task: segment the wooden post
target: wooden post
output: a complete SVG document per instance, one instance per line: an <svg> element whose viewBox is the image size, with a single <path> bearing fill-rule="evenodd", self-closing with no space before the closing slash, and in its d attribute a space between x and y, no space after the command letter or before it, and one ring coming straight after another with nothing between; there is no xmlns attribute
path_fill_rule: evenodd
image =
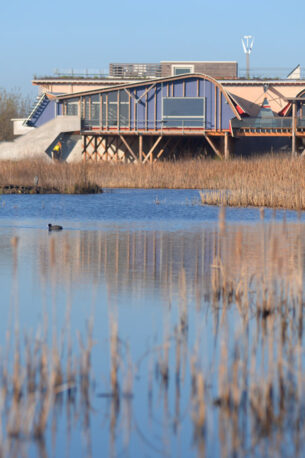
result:
<svg viewBox="0 0 305 458"><path fill-rule="evenodd" d="M109 123L108 112L109 114L108 105L108 94L106 94L106 130L109 130ZM106 144L107 146L107 141Z"/></svg>
<svg viewBox="0 0 305 458"><path fill-rule="evenodd" d="M153 162L153 153L155 149L158 145L162 139L162 136L159 136L155 142L154 142L145 158L143 162L144 163L149 160L152 165Z"/></svg>
<svg viewBox="0 0 305 458"><path fill-rule="evenodd" d="M215 98L214 105L214 130L217 130L217 88L215 84L214 93L214 100Z"/></svg>
<svg viewBox="0 0 305 458"><path fill-rule="evenodd" d="M135 153L133 151L129 144L127 142L125 138L121 135L120 134L120 138L123 143L131 155L134 159L135 162L137 162L137 158Z"/></svg>
<svg viewBox="0 0 305 458"><path fill-rule="evenodd" d="M117 91L117 128L119 132L120 130L120 91Z"/></svg>
<svg viewBox="0 0 305 458"><path fill-rule="evenodd" d="M128 102L129 106L128 104L129 116L129 130L131 130L131 96L129 91L128 94Z"/></svg>
<svg viewBox="0 0 305 458"><path fill-rule="evenodd" d="M154 130L158 129L157 128L157 86L155 86L154 99Z"/></svg>
<svg viewBox="0 0 305 458"><path fill-rule="evenodd" d="M106 136L105 139L105 160L107 161L109 160L108 153L109 144L108 141L108 136ZM108 100L106 101L108 102ZM107 104L108 107L108 103ZM108 117L107 118L108 120Z"/></svg>
<svg viewBox="0 0 305 458"><path fill-rule="evenodd" d="M294 100L292 103L292 149L291 153L293 157L294 156L296 155L296 119L297 121L296 114L296 103Z"/></svg>
<svg viewBox="0 0 305 458"><path fill-rule="evenodd" d="M100 128L102 131L103 125L103 101L102 94L100 94L100 101L99 99L100 103Z"/></svg>
<svg viewBox="0 0 305 458"><path fill-rule="evenodd" d="M143 136L141 135L139 135L139 161L142 162L143 154Z"/></svg>
<svg viewBox="0 0 305 458"><path fill-rule="evenodd" d="M228 160L230 157L230 153L229 140L229 133L227 132L225 132L224 141L224 156L225 160Z"/></svg>
<svg viewBox="0 0 305 458"><path fill-rule="evenodd" d="M147 132L148 126L148 92L146 92L145 101L145 129Z"/></svg>
<svg viewBox="0 0 305 458"><path fill-rule="evenodd" d="M137 128L137 105L135 97L134 99L134 129L136 132Z"/></svg>
<svg viewBox="0 0 305 458"><path fill-rule="evenodd" d="M97 140L97 136L94 136L94 147L95 161L97 161L98 157L98 153L97 151L98 149L97 142L98 144Z"/></svg>
<svg viewBox="0 0 305 458"><path fill-rule="evenodd" d="M211 147L212 149L215 153L220 159L223 159L223 157L221 153L217 147L216 146L212 139L207 135L205 134L204 136L207 141Z"/></svg>

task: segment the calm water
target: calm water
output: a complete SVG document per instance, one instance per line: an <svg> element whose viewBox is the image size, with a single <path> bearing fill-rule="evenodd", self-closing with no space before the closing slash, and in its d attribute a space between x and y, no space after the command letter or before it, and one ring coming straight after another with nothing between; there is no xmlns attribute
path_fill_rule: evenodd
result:
<svg viewBox="0 0 305 458"><path fill-rule="evenodd" d="M242 282L242 272L268 274L276 272L277 277L288 281L297 271L303 285L304 250L301 241L305 234L302 215L291 212L266 210L263 221L258 209L224 209L200 206L198 191L172 190L109 190L100 196L4 196L0 198L0 277L1 303L0 340L4 346L6 330L18 326L22 332L37 334L47 314L49 343L55 331L59 339L68 328L73 338L73 348L78 352L77 330L84 338L88 321L93 320L92 387L89 412L83 416L79 410L73 417L63 404L51 413L44 444L29 440L23 441L31 456L144 456L230 456L234 454L267 456L269 448L278 442L278 428L267 434L253 435L251 419L247 410L239 416L236 425L233 418L215 406L219 380L218 365L222 359L224 341L228 352L226 362L232 359L241 335L247 335L247 346L258 341L259 355L256 364L264 366L264 346L269 340L260 334L255 313L250 310L245 331L245 318L236 306L230 305L224 318L221 307L215 306L215 260L227 269L228 275ZM197 367L205 373L206 415L204 430L199 438L193 426L194 404L190 361L195 354ZM118 406L110 396L110 334L113 324L117 323L119 340L121 400ZM295 446L294 433L287 427L274 454L302 455L302 448ZM163 384L157 369L168 357L169 379ZM48 222L64 225L64 231L57 233L48 233ZM185 326L178 339L176 332L182 320ZM18 248L14 249L12 237L18 237ZM238 436L240 440L239 448L234 448L234 439ZM297 344L303 347L302 335Z"/></svg>

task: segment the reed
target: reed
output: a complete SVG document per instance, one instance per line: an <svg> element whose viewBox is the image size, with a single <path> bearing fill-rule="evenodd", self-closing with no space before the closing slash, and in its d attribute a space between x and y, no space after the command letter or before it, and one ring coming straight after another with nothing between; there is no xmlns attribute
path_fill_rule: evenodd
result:
<svg viewBox="0 0 305 458"><path fill-rule="evenodd" d="M152 165L132 164L114 164L106 162L58 163L48 163L40 161L1 162L0 186L12 185L25 186L33 186L35 176L39 178L39 186L68 193L83 192L95 192L97 188L114 188L118 187L137 188L183 188L211 190L215 192L202 193L201 198L203 204L270 207L301 209L305 209L305 162L303 158L289 158L285 156L277 156L273 155L248 159L234 159L224 162L207 159L170 162L158 162Z"/></svg>

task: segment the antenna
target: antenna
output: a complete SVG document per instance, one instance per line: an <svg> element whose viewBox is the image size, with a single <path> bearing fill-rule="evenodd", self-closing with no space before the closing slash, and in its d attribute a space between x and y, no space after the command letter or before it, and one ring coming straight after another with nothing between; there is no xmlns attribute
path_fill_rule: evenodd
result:
<svg viewBox="0 0 305 458"><path fill-rule="evenodd" d="M246 76L248 80L250 77L250 54L252 50L254 42L254 37L250 36L252 35L248 35L246 36L245 36L241 39L244 52L246 55Z"/></svg>

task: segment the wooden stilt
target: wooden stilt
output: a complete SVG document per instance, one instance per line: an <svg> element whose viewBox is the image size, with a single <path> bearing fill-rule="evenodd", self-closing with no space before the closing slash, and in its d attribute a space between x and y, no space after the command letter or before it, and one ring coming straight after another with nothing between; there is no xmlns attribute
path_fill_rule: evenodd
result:
<svg viewBox="0 0 305 458"><path fill-rule="evenodd" d="M133 158L135 162L137 162L137 158L135 154L128 143L127 142L125 138L121 135L120 134L120 138L123 143Z"/></svg>
<svg viewBox="0 0 305 458"><path fill-rule="evenodd" d="M98 149L97 145L97 142L98 138L96 135L94 138L94 150L95 160L96 162L98 158L97 147Z"/></svg>
<svg viewBox="0 0 305 458"><path fill-rule="evenodd" d="M229 141L230 141L229 137L229 133L227 132L225 132L224 143L224 156L225 160L228 160L230 157L230 152Z"/></svg>
<svg viewBox="0 0 305 458"><path fill-rule="evenodd" d="M165 150L165 149L167 146L169 142L169 139L167 139L163 147L158 153L155 158L154 161L155 162L161 157Z"/></svg>
<svg viewBox="0 0 305 458"><path fill-rule="evenodd" d="M90 144L91 144L94 139L94 136L91 136L91 139L89 136L85 135L84 136L84 144L83 149L81 154L83 155L83 153L86 161L87 157L87 156L89 153L87 149ZM87 137L89 141L87 143Z"/></svg>
<svg viewBox="0 0 305 458"><path fill-rule="evenodd" d="M142 162L143 158L143 136L141 135L139 135L139 161Z"/></svg>
<svg viewBox="0 0 305 458"><path fill-rule="evenodd" d="M292 150L291 152L292 156L296 156L296 117L296 102L292 102Z"/></svg>
<svg viewBox="0 0 305 458"><path fill-rule="evenodd" d="M146 156L143 162L144 164L149 159L151 164L153 161L153 153L155 149L158 145L162 139L162 135L161 137L160 135L154 143L150 150Z"/></svg>
<svg viewBox="0 0 305 458"><path fill-rule="evenodd" d="M223 159L223 157L221 153L213 142L211 138L211 137L207 136L209 135L204 135L205 138L217 156L221 159Z"/></svg>

